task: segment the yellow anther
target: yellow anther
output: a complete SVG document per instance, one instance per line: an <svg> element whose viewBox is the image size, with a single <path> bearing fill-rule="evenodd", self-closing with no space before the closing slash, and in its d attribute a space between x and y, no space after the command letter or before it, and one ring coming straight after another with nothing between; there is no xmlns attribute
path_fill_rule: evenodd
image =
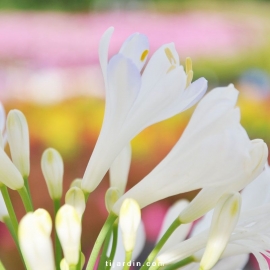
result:
<svg viewBox="0 0 270 270"><path fill-rule="evenodd" d="M185 62L186 66L186 74L188 75L189 72L192 71L192 61L190 57L187 57Z"/></svg>
<svg viewBox="0 0 270 270"><path fill-rule="evenodd" d="M167 57L171 64L174 65L177 63L170 49L169 48L165 48L165 50L164 50Z"/></svg>
<svg viewBox="0 0 270 270"><path fill-rule="evenodd" d="M149 50L144 50L141 56L140 60L143 62L147 56L149 52Z"/></svg>
<svg viewBox="0 0 270 270"><path fill-rule="evenodd" d="M193 77L193 72L194 71L190 70L187 75L186 88L191 84Z"/></svg>

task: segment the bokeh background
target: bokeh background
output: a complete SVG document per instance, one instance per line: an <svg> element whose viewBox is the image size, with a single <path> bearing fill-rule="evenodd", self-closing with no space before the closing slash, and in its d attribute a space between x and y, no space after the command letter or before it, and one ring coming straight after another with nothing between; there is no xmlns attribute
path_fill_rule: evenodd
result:
<svg viewBox="0 0 270 270"><path fill-rule="evenodd" d="M73 179L82 177L100 130L104 109L104 87L98 60L98 43L103 32L110 26L114 26L115 30L110 47L110 55L115 54L125 39L134 32L146 33L150 41L150 55L162 44L174 41L182 63L187 56L192 57L195 79L204 76L209 82L209 90L217 86L224 86L233 83L240 92L239 104L242 114L242 123L251 138L262 138L270 145L270 1L250 1L150 0L121 0L115 1L93 0L0 0L0 99L7 112L11 109L17 108L25 114L29 125L31 140L31 172L29 180L35 207L47 208L51 213L53 209L40 168L41 153L48 147L54 147L62 154L65 166L64 188L65 192ZM193 108L168 120L148 128L132 141L133 153L128 189L142 179L168 153L183 131L192 113ZM104 194L109 185L107 177L90 197L84 219L82 245L86 258L107 215L104 203ZM183 196L179 195L154 204L142 210L146 231L148 236L146 250L150 249L157 235L166 209L175 201ZM0 256L7 269L23 269L12 240L3 224L0 224ZM22 203L16 192L10 191L19 218L24 215ZM183 195L188 199L193 199L195 192ZM249 265L249 269L256 269L254 265Z"/></svg>

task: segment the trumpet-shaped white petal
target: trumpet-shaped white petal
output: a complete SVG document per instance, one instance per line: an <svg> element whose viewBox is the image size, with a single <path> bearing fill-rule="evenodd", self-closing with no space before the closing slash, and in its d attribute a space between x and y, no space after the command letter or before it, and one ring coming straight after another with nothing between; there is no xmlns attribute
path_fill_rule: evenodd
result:
<svg viewBox="0 0 270 270"><path fill-rule="evenodd" d="M131 160L131 146L129 143L120 153L114 161L111 166L109 171L110 177L110 186L113 187L117 188L119 190L119 194L123 195L124 194L128 178L129 171Z"/></svg>
<svg viewBox="0 0 270 270"><path fill-rule="evenodd" d="M20 222L19 227L18 233L19 241L22 253L25 260L30 269L51 270L55 270L52 243L50 236L52 228L52 222L50 216L47 211L42 209L38 209L33 213L29 213L24 216Z"/></svg>
<svg viewBox="0 0 270 270"><path fill-rule="evenodd" d="M252 185L246 192L250 193L248 195L243 197L243 209L248 209L249 201L254 201L253 208L257 200L257 204L258 203L264 200L265 201L270 199L270 192L268 192L266 188L262 194L259 189L263 189L262 184L266 185L266 179L269 174L269 172L265 170L260 180L253 181L262 171L267 158L267 154L268 152L266 144L261 140L256 140L251 141L250 160L254 163L248 168L252 169L254 166L254 170L248 175L243 174L243 175L239 177L237 181L233 182L229 185L222 185L219 187L206 187L202 189L199 193L186 208L182 212L179 217L182 222L185 223L191 222L197 219L202 216L214 207L218 201L221 196L226 193L242 190L246 185ZM251 192L253 194L251 198L250 196Z"/></svg>
<svg viewBox="0 0 270 270"><path fill-rule="evenodd" d="M3 222L4 222L4 218L9 216L6 205L3 198L1 191L0 194L0 221Z"/></svg>
<svg viewBox="0 0 270 270"><path fill-rule="evenodd" d="M236 194L223 195L219 201L216 208L215 208L211 225L208 242L200 264L200 270L208 270L212 268L216 263L219 259L222 253L226 247L232 232L233 231L238 220L241 206L241 197L239 193L234 193Z"/></svg>
<svg viewBox="0 0 270 270"><path fill-rule="evenodd" d="M164 218L162 225L157 241L161 240L160 239L164 234L172 223L179 215L184 208L188 205L188 201L183 199L181 199L171 206L167 212ZM184 224L178 227L172 234L166 242L162 248L159 253L163 252L167 249L171 247L184 240L187 236L192 226L192 222L188 224Z"/></svg>
<svg viewBox="0 0 270 270"><path fill-rule="evenodd" d="M75 265L78 263L80 250L81 225L81 219L79 215L73 206L67 205L63 205L57 213L55 223L57 234L59 238L64 254L65 259L69 265Z"/></svg>
<svg viewBox="0 0 270 270"><path fill-rule="evenodd" d="M207 83L205 79L200 79L193 83L186 90L187 76L179 62L179 58L173 43L164 45L153 54L141 77L140 70L144 65L148 51L148 42L145 36L137 33L130 37L124 44L119 53L110 60L107 67L109 41L113 31L110 27L105 33L101 40L99 53L101 65L105 82L106 94L106 103L104 119L100 135L83 177L82 186L83 190L88 193L92 192L98 185L113 162L122 150L137 134L150 125L166 119L189 108L197 102L205 92L207 87Z"/></svg>
<svg viewBox="0 0 270 270"><path fill-rule="evenodd" d="M42 156L41 161L41 166L43 174L44 177L47 185L50 196L53 199L60 199L62 195L62 187L64 170L64 166L62 158L58 151L54 150L56 149L48 148L50 149L45 150Z"/></svg>
<svg viewBox="0 0 270 270"><path fill-rule="evenodd" d="M117 270L121 270L123 267L122 262L126 261L125 260L125 251L123 243L123 239L120 227L118 225L117 246L117 247L113 262L111 262L112 266L111 269ZM138 228L137 233L136 241L133 252L132 253L132 261L136 260L142 251L145 244L146 237L143 222L141 221ZM107 254L108 258L110 255L111 250L112 246L112 237L110 243Z"/></svg>
<svg viewBox="0 0 270 270"><path fill-rule="evenodd" d="M12 110L8 113L7 120L7 134L12 160L15 165L21 173L23 177L28 177L30 170L30 155L29 136L28 125L25 117L23 113L18 110Z"/></svg>
<svg viewBox="0 0 270 270"><path fill-rule="evenodd" d="M267 146L260 140L250 141L245 131L239 122L240 118L239 110L235 106L238 92L231 84L229 87L217 88L208 93L198 104L187 127L182 136L171 151L157 167L141 181L120 198L114 208L114 213L119 213L119 209L122 202L127 197L134 198L139 204L142 207L172 195L206 187L216 189L232 186L232 190L238 190L251 181L262 171L267 155ZM215 203L211 205L212 208L224 192L220 192L217 197ZM207 205L207 211L211 209Z"/></svg>
<svg viewBox="0 0 270 270"><path fill-rule="evenodd" d="M115 203L119 198L120 197L120 193L118 189L119 188L112 187L108 189L105 195L105 202L106 208L109 213L111 212L113 207Z"/></svg>
<svg viewBox="0 0 270 270"><path fill-rule="evenodd" d="M80 188L76 187L71 187L66 194L65 199L65 203L74 207L81 219L86 207L85 198L83 191Z"/></svg>
<svg viewBox="0 0 270 270"><path fill-rule="evenodd" d="M135 200L131 199L125 199L123 203L120 210L119 221L119 225L122 232L122 235L124 247L126 252L130 252L133 251L136 241L136 237L139 224L140 224L141 216L140 208L138 204Z"/></svg>
<svg viewBox="0 0 270 270"><path fill-rule="evenodd" d="M21 174L16 167L9 158L2 148L0 148L0 176L1 182L11 189L16 190L21 189L24 185L24 181Z"/></svg>

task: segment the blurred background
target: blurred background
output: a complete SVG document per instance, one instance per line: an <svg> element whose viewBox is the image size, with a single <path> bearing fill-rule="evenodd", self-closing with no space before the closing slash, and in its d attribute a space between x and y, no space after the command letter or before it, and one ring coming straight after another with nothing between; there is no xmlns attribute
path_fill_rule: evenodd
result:
<svg viewBox="0 0 270 270"><path fill-rule="evenodd" d="M150 41L150 55L164 43L174 41L183 64L187 56L192 57L195 79L204 76L209 82L209 90L217 86L224 86L233 83L240 92L239 103L242 114L242 123L251 138L263 138L270 146L270 1L251 1L147 0L45 0L0 0L0 99L7 111L15 108L21 110L27 117L31 139L31 172L29 180L35 207L47 208L51 213L53 209L41 171L40 164L41 155L46 148L53 147L62 154L65 165L64 191L67 190L72 180L82 177L100 130L104 108L104 87L98 60L98 46L101 35L110 26L115 26L115 31L110 46L110 55L116 53L125 39L134 32L146 33ZM194 108L173 118L148 128L132 141L133 154L128 189L144 177L169 151L181 135L192 113ZM82 245L86 258L107 215L104 203L104 194L109 185L107 177L90 197L84 220ZM143 209L143 217L148 238L146 250L151 247L159 231L162 219L167 208L182 195L169 198ZM0 224L0 256L7 269L23 269L12 240L3 224ZM16 192L10 191L19 218L24 215L22 203ZM192 199L196 192L183 195L188 199Z"/></svg>

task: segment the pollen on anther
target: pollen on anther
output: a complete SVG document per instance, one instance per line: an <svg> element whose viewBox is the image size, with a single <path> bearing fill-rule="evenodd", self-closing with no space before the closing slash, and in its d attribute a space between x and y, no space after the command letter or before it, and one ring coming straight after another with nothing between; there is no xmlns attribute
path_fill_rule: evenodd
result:
<svg viewBox="0 0 270 270"><path fill-rule="evenodd" d="M141 58L139 59L143 62L147 56L149 52L149 50L144 50L142 54L141 53Z"/></svg>
<svg viewBox="0 0 270 270"><path fill-rule="evenodd" d="M165 48L165 50L164 50L167 57L171 64L173 65L177 63L173 55L171 50L169 48Z"/></svg>

